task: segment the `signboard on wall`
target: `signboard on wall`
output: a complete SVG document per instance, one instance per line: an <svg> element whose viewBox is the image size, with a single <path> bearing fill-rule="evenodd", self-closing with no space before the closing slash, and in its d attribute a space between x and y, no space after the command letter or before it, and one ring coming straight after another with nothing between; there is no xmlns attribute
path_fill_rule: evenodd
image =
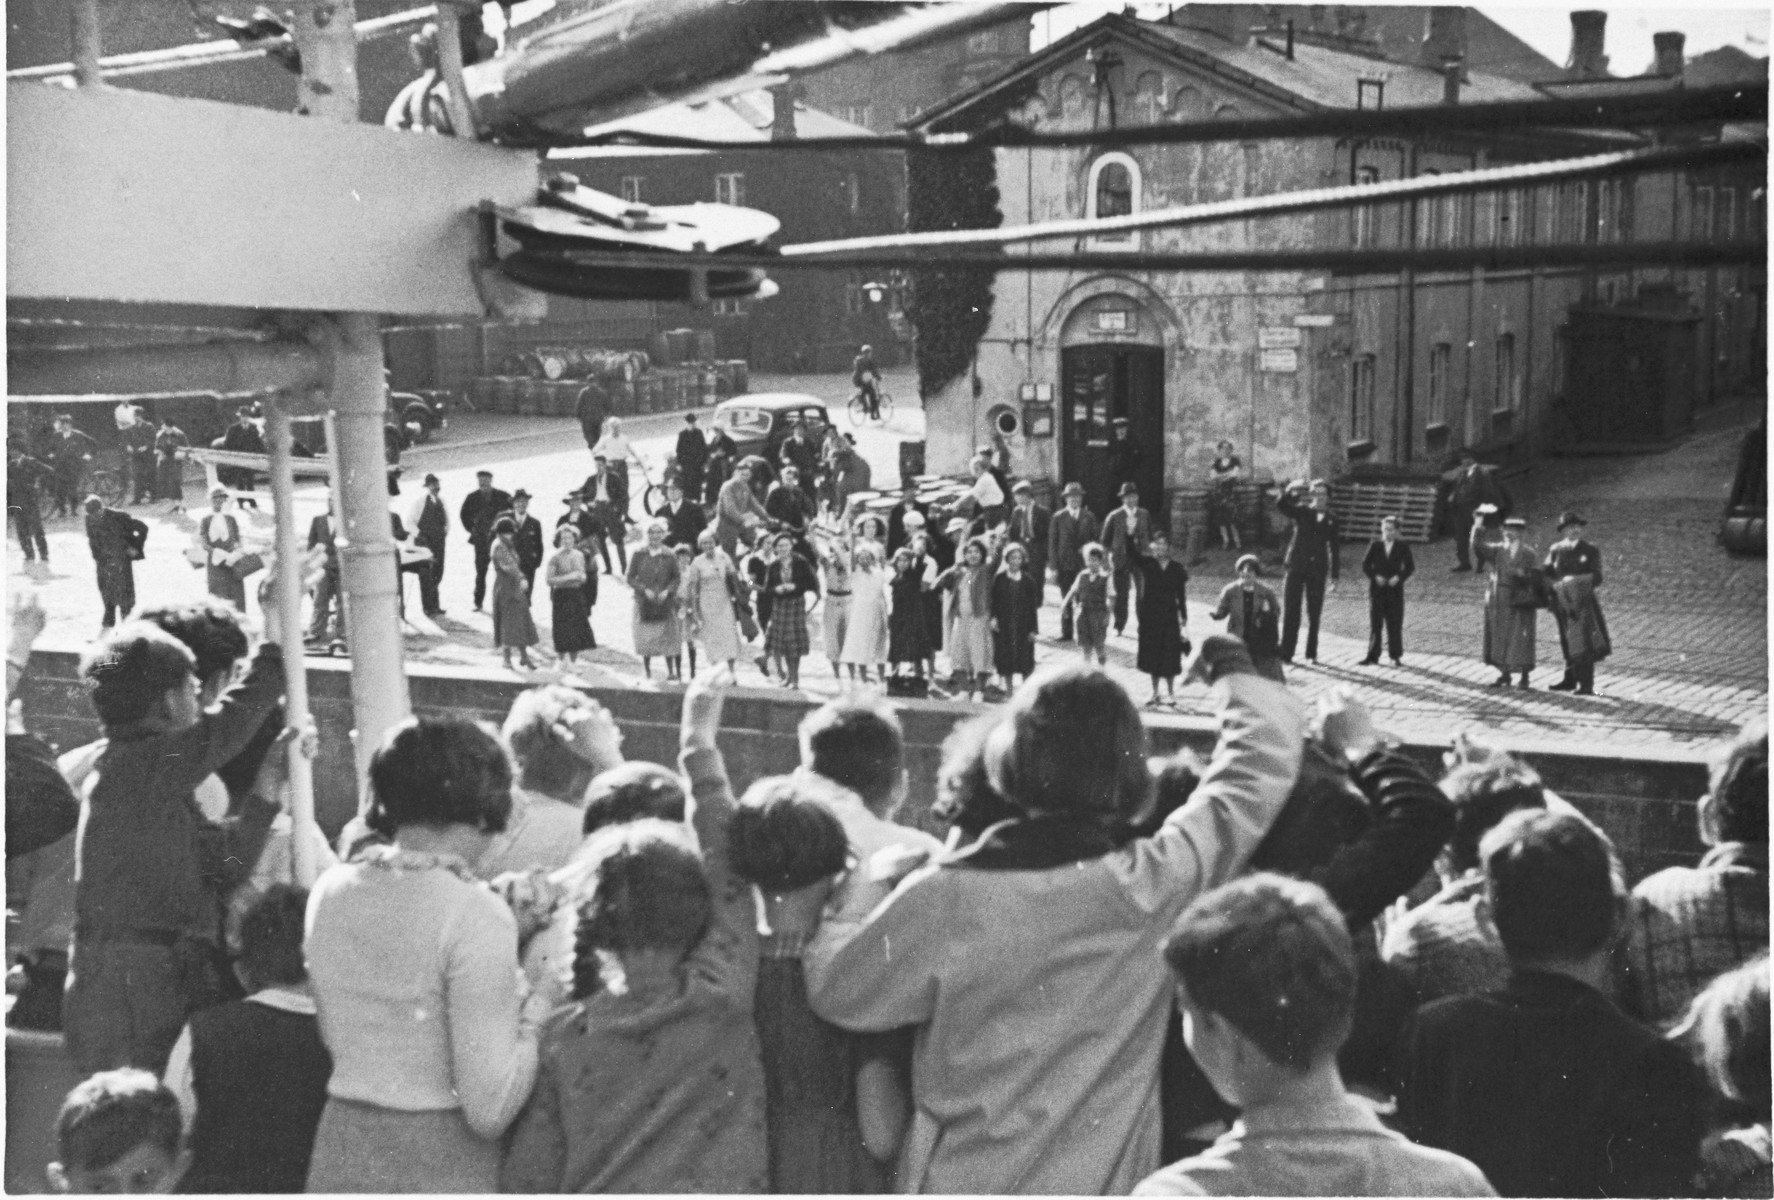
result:
<svg viewBox="0 0 1774 1200"><path fill-rule="evenodd" d="M1298 351L1291 348L1284 349L1265 349L1259 351L1259 370L1265 372L1274 372L1293 373L1298 371Z"/></svg>
<svg viewBox="0 0 1774 1200"><path fill-rule="evenodd" d="M1124 309L1100 309L1092 313L1092 330L1097 336L1108 339L1137 337L1139 333L1139 321L1137 312Z"/></svg>
<svg viewBox="0 0 1774 1200"><path fill-rule="evenodd" d="M1285 326L1281 327L1260 327L1258 344L1260 350L1297 349L1303 344L1303 333L1299 328Z"/></svg>

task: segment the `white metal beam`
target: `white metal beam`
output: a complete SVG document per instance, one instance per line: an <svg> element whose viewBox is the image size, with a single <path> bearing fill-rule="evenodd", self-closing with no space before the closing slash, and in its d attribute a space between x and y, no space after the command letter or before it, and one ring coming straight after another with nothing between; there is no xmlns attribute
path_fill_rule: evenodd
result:
<svg viewBox="0 0 1774 1200"><path fill-rule="evenodd" d="M417 136L376 126L319 121L246 107L118 89L73 90L22 82L7 87L7 294L9 298L71 299L478 318L485 314L470 267L479 252L475 207L481 199L516 205L533 200L538 179L535 154L448 138Z"/></svg>

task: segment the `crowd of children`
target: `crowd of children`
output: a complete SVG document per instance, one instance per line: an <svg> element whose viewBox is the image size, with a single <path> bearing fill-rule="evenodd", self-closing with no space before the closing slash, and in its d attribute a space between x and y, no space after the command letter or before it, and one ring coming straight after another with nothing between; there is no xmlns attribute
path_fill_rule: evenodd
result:
<svg viewBox="0 0 1774 1200"><path fill-rule="evenodd" d="M308 894L256 874L282 793L281 654L268 644L202 708L199 674L213 662L161 626L136 621L112 631L84 659L105 741L79 756L72 959L64 1011L70 1053L85 1079L62 1108L50 1181L65 1191L636 1192L1479 1195L1770 1195L1766 726L1722 746L1700 814L1708 856L1628 887L1609 839L1515 758L1462 739L1441 785L1344 695L1322 702L1316 719L1231 636L1164 646L1156 681L1186 673L1214 695L1219 739L1208 758L1151 759L1138 708L1118 683L1085 661L1036 673L946 743L935 796L913 796L900 724L882 700L856 695L816 710L802 723L800 769L737 789L718 741L728 665L697 676L685 692L678 771L625 760L615 720L580 690L555 686L521 696L501 732L459 717L417 716L388 732L370 758L368 809ZM988 578L981 544L937 577L955 629L1028 578L1014 550ZM1181 578L1160 535L1126 555L1159 618L1181 631ZM67 810L69 785L14 790L9 752L8 820ZM1080 631L1099 620L1104 556L1092 549L1074 586ZM792 544L774 579L773 621L799 601ZM922 614L925 582L908 563L905 610ZM918 637L897 606L886 616L889 642ZM989 630L999 643L1023 634L1014 611Z"/></svg>

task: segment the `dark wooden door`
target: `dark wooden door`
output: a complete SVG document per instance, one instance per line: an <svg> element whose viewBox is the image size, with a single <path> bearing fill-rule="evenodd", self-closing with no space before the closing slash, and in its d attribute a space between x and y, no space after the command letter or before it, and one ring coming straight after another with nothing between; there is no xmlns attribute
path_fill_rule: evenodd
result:
<svg viewBox="0 0 1774 1200"><path fill-rule="evenodd" d="M1119 485L1131 479L1140 489L1142 505L1159 515L1163 508L1163 421L1164 417L1163 352L1159 348L1088 345L1062 350L1062 483L1076 481L1084 487L1086 504L1101 517L1117 506ZM1125 446L1117 444L1116 421L1126 420L1128 433Z"/></svg>

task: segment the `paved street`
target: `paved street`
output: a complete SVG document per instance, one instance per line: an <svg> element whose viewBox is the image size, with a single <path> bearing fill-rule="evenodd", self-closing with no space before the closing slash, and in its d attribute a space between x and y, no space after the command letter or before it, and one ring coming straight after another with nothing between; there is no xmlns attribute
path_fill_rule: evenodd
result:
<svg viewBox="0 0 1774 1200"><path fill-rule="evenodd" d="M1557 634L1549 614L1540 618L1538 667L1531 692L1491 689L1492 671L1478 661L1483 576L1449 573L1454 551L1448 539L1415 548L1419 573L1407 589L1406 666L1360 667L1366 648L1366 587L1358 569L1361 545L1345 543L1343 585L1327 598L1319 663L1298 662L1289 679L1307 697L1347 684L1398 733L1430 741L1479 725L1524 743L1674 752L1718 736L1767 706L1767 563L1727 556L1713 541L1742 430L1702 433L1665 455L1618 459L1550 460L1508 483L1531 524L1528 540L1544 551L1557 511L1574 506L1590 520L1589 535L1603 550L1606 575L1602 598L1617 652L1598 669L1596 698L1544 691L1562 673ZM481 466L493 468L497 487L532 491L538 517L550 527L566 492L585 479L590 459L572 420L467 414L455 419L440 441L406 454L407 484L395 506L404 512L425 472L437 473L453 512ZM423 620L408 631L408 654L431 664L497 668L489 616L471 611L472 551L459 532L451 543L442 600L448 613L437 626ZM83 530L70 520L50 523L53 570L37 575L51 619L44 645L73 649L98 630L99 612ZM202 576L182 559L193 523L137 509L152 525L147 561L138 565L138 592L146 602L202 592ZM631 608L626 586L605 584L593 619L600 646L576 676L599 685L633 681L640 664L628 651ZM901 407L890 429L856 431L878 487L897 480L897 442L922 435L922 413L907 408L916 383L902 370L887 380ZM1216 550L1191 570L1189 635L1196 640L1220 627L1205 616L1231 573L1232 554ZM632 441L656 472L682 423L673 413L625 420ZM812 391L839 410L850 392L847 376L753 377L752 390ZM1111 669L1143 700L1148 684L1135 670L1132 625L1127 637L1110 639ZM1054 641L1057 597L1050 587L1038 660L1055 661L1072 652ZM815 655L804 663L803 682L811 693L836 690L815 638ZM324 503L324 491L309 486L297 496L303 522ZM1184 713L1203 711L1205 693L1193 686L1178 695ZM15 541L7 558L13 580L25 577ZM547 648L547 598L538 596L536 611ZM741 683L764 684L753 665L744 664ZM269 539L269 517L247 524Z"/></svg>

